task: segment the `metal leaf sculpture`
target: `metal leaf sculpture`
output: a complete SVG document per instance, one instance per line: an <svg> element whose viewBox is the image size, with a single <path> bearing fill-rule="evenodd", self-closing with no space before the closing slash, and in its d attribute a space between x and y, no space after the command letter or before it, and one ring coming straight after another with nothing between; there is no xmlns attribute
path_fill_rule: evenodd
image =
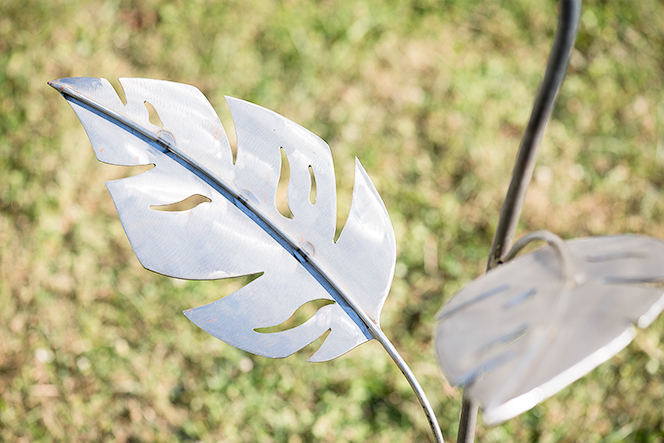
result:
<svg viewBox="0 0 664 443"><path fill-rule="evenodd" d="M633 323L642 328L647 326L664 310L664 291L661 284L664 280L664 243L653 238L627 235L591 238L564 242L549 232L532 233L514 246L514 252L533 239L546 240L550 245L493 269L457 293L438 315L435 335L438 360L449 380L455 384L466 385L466 395L483 406L485 423L496 424L520 414L579 378L626 346L635 336Z"/></svg>
<svg viewBox="0 0 664 443"><path fill-rule="evenodd" d="M263 273L260 277L232 294L210 304L185 311L186 316L205 331L238 348L266 357L281 358L292 354L329 331L329 335L309 361L331 360L373 337L355 311L362 310L376 325L392 281L396 257L395 237L385 206L358 160L350 215L339 239L335 244L336 195L333 165L329 146L309 131L275 113L242 100L227 98L238 137L237 159L234 165L231 148L220 120L202 93L192 86L150 79L121 79L127 100L124 105L107 79L71 78L52 82L68 100L87 131L99 161L119 165L156 165L153 169L136 176L107 183L125 231L140 262L151 271L183 279L215 279ZM284 332L264 333L255 330L284 323L302 304L319 299L335 301L321 308L304 324ZM286 152L291 172L287 199L293 218L282 215L275 204L281 166L281 148ZM169 212L156 210L158 206L176 203L198 194L210 200L185 211ZM163 129L151 123L145 103L152 104L163 123ZM312 186L311 169L315 178L316 200L313 205L309 198Z"/></svg>
<svg viewBox="0 0 664 443"><path fill-rule="evenodd" d="M220 119L202 93L194 86L148 79L120 79L128 102L124 105L109 82L101 78L68 78L49 82L70 104L86 129L98 160L115 165L155 165L150 170L139 175L106 183L130 242L143 267L161 274L184 279L216 279L263 273L259 277L236 292L207 305L185 311L186 316L205 331L238 348L266 357L279 358L291 355L330 331L327 337L309 361L320 362L336 358L371 338L377 338L407 377L425 411L438 442L444 441L430 405L415 377L380 328L379 317L393 278L396 259L395 236L386 208L362 166L356 161L354 191L349 215L338 241L334 241L336 222L336 191L330 147L314 134L282 116L249 102L227 97L238 141L236 162ZM334 302L322 307L302 325L279 332L258 332L262 328L280 325L305 303L320 299ZM288 205L293 218L282 215L275 204L283 149L289 162ZM157 209L195 196L203 203L184 211L166 212ZM164 128L150 123L148 103L156 110ZM314 180L316 193L315 204L310 198Z"/></svg>

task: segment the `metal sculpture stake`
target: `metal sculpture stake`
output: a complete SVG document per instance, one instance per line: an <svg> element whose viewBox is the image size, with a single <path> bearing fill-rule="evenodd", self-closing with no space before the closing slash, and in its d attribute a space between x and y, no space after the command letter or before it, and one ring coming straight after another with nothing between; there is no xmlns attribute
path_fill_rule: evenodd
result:
<svg viewBox="0 0 664 443"><path fill-rule="evenodd" d="M396 258L395 236L386 208L362 166L356 161L354 187L350 212L341 236L335 243L336 195L333 165L329 146L315 135L282 116L254 104L227 97L238 138L237 158L235 162L220 119L202 93L193 86L148 79L120 79L128 101L124 105L107 79L69 78L49 82L70 104L85 127L99 161L119 165L154 165L153 169L135 176L106 183L136 256L147 269L173 277L188 279L217 279L261 273L260 277L232 294L207 305L185 311L185 316L210 334L245 351L271 358L287 357L330 331L328 336L309 361L322 362L336 358L372 338L380 342L408 380L424 410L437 442L443 442L443 437L429 401L409 367L379 326L379 316L393 280ZM306 323L291 329L270 333L258 332L262 328L277 326L286 321L302 305L318 299L334 302L320 308ZM284 217L275 206L282 148L288 157L291 173L287 196L292 218ZM175 212L159 211L159 207L194 198L204 201L191 209ZM150 123L147 102L153 106L163 123L163 128ZM310 198L314 179L317 186L315 203Z"/></svg>
<svg viewBox="0 0 664 443"><path fill-rule="evenodd" d="M501 213L485 275L459 291L438 314L435 339L438 361L451 383L465 386L457 442L473 442L478 406L483 405L485 421L489 424L500 423L529 409L585 374L626 346L635 336L634 326L647 327L664 309L664 291L657 285L664 280L664 243L652 238L636 236L617 236L565 241L547 231L539 231L524 237L510 250L519 216L532 175L541 139L566 72L570 54L578 29L581 9L580 0L561 0L559 25L546 73L536 99L531 117L520 147L512 178ZM511 261L526 244L537 240L544 241L550 245L534 253Z"/></svg>
<svg viewBox="0 0 664 443"><path fill-rule="evenodd" d="M571 52L578 33L581 11L581 0L559 0L560 8L558 26L544 78L537 94L529 122L520 145L512 177L500 215L487 266L487 272L502 261L513 240L528 186L531 180L543 134L552 113L555 102L567 72ZM476 419L479 405L469 399L464 395L459 423L458 442L468 443L474 441Z"/></svg>
<svg viewBox="0 0 664 443"><path fill-rule="evenodd" d="M552 113L556 99L565 78L569 63L570 56L578 33L581 13L581 0L560 0L560 8L558 28L549 59L545 75L534 103L530 119L522 139L512 177L503 205L493 242L487 269L489 270L502 262L514 238L522 206L525 199L527 189L531 180L543 134Z"/></svg>

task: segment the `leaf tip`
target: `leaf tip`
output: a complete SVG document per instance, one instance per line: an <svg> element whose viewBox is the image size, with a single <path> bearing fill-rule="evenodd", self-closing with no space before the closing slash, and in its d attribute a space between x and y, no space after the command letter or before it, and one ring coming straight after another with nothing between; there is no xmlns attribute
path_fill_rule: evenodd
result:
<svg viewBox="0 0 664 443"><path fill-rule="evenodd" d="M62 79L53 79L55 80L48 81L47 84L58 91L61 92L69 86L65 83L60 80Z"/></svg>

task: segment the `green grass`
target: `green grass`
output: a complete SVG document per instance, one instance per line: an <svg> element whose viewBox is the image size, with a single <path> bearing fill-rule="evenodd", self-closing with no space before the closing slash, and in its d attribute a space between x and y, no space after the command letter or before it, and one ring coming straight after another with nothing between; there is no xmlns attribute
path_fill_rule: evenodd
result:
<svg viewBox="0 0 664 443"><path fill-rule="evenodd" d="M377 343L371 342L328 364L307 364L315 345L281 361L247 355L205 334L183 316L180 311L209 302L237 289L243 281L182 282L148 272L136 261L102 181L132 172L96 162L83 128L63 99L45 83L54 78L73 76L124 77L151 77L193 84L206 94L226 124L231 124L223 95L244 98L274 110L315 132L330 144L336 165L340 224L349 211L355 155L360 158L385 201L396 230L398 247L397 275L381 317L383 328L403 353L429 395L448 440L455 439L461 394L443 379L433 357L431 334L434 315L445 300L483 272L518 144L545 65L556 22L556 1L304 1L4 0L0 3L0 442L82 441L371 442L426 441L430 434L424 417L406 381ZM631 232L664 238L664 5L663 1L587 0L569 73L544 141L518 234L546 228L565 238ZM620 354L536 408L495 428L478 425L478 441L594 441L664 442L664 318L659 319Z"/></svg>

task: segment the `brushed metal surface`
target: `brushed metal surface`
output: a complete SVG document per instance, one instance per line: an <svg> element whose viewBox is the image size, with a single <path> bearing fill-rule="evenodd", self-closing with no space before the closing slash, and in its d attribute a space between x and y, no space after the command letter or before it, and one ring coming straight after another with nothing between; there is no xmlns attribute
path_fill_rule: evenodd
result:
<svg viewBox="0 0 664 443"><path fill-rule="evenodd" d="M69 78L49 82L70 104L86 129L98 160L111 164L128 166L152 164L156 167L139 175L106 183L137 258L146 268L164 275L186 279L215 279L262 273L260 277L236 292L207 305L185 311L187 317L207 332L234 346L259 355L276 358L288 356L330 331L328 336L310 361L330 360L375 337L381 311L391 285L396 257L395 237L386 208L359 161L355 164L355 181L349 217L338 241L334 242L336 223L336 194L333 164L329 146L316 135L278 114L251 103L227 96L238 138L237 160L234 165L229 141L215 111L197 87L177 83L147 79L120 79L128 101L124 105L107 79ZM266 333L255 330L284 323L301 305L315 299L329 299L335 303L321 307L306 323L285 331ZM276 193L281 166L281 148L286 153L290 167L288 203L294 217L288 219L276 209ZM210 199L188 210L172 212L154 210L156 206L171 204L198 194ZM154 107L164 128L151 124L146 102ZM310 167L316 182L316 202L309 201L312 184Z"/></svg>

